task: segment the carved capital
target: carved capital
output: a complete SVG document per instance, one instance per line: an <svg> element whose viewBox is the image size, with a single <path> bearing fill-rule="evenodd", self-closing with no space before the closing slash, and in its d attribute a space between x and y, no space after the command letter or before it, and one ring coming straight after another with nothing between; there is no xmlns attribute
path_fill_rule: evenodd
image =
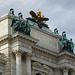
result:
<svg viewBox="0 0 75 75"><path fill-rule="evenodd" d="M13 50L13 53L18 56L22 55L24 52L20 50Z"/></svg>
<svg viewBox="0 0 75 75"><path fill-rule="evenodd" d="M26 53L25 55L27 59L31 59L32 55L31 53Z"/></svg>
<svg viewBox="0 0 75 75"><path fill-rule="evenodd" d="M67 74L70 68L68 67L63 67L61 68L65 74L65 71Z"/></svg>

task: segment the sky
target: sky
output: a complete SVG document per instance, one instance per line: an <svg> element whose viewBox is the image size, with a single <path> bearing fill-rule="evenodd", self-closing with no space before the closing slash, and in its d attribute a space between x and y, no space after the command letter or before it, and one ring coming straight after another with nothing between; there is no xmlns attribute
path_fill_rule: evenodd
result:
<svg viewBox="0 0 75 75"><path fill-rule="evenodd" d="M1 16L9 12L10 8L13 8L15 12L16 17L20 11L21 12L22 12L24 20L26 17L30 17L29 11L33 10L33 11L37 12L38 8L41 12L41 14L50 19L48 20L50 21L45 22L49 25L50 30L54 31L55 28L57 28L59 32L60 36L64 30L65 31L68 39L72 38L74 43L75 43L75 0L0 0L0 16ZM74 50L75 52L75 47Z"/></svg>

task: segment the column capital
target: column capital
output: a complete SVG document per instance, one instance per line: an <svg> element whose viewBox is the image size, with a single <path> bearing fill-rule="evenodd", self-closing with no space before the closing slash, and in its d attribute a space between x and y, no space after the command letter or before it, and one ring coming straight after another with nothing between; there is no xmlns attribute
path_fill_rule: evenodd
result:
<svg viewBox="0 0 75 75"><path fill-rule="evenodd" d="M66 67L62 67L60 68L64 71L62 72L69 72L67 71L71 68L64 66Z"/></svg>
<svg viewBox="0 0 75 75"><path fill-rule="evenodd" d="M32 53L26 53L26 55L25 53L26 57L31 58L32 57Z"/></svg>
<svg viewBox="0 0 75 75"><path fill-rule="evenodd" d="M13 50L13 53L16 55L22 55L24 52L20 50Z"/></svg>
<svg viewBox="0 0 75 75"><path fill-rule="evenodd" d="M59 67L55 67L57 68L54 68L54 71L61 70Z"/></svg>

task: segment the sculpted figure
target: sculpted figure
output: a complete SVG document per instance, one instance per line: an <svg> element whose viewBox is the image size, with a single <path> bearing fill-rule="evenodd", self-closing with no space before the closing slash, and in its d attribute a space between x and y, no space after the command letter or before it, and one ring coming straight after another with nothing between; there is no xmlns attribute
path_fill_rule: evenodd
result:
<svg viewBox="0 0 75 75"><path fill-rule="evenodd" d="M18 17L13 16L12 21L11 28L13 25L13 29L16 31L18 31L24 33L26 31L24 31L26 27L25 23L23 22L25 21L21 21L22 15L22 13L18 13Z"/></svg>
<svg viewBox="0 0 75 75"><path fill-rule="evenodd" d="M62 38L61 36L59 40L60 40L61 47L62 45L62 50L65 50L70 52L73 53L74 47L74 45L71 38L70 40L66 39L66 33L64 31L62 34Z"/></svg>
<svg viewBox="0 0 75 75"><path fill-rule="evenodd" d="M72 42L72 38L70 38L69 43L69 48L70 52L74 53L73 52L74 48L74 43Z"/></svg>
<svg viewBox="0 0 75 75"><path fill-rule="evenodd" d="M14 9L11 8L9 11L9 14L14 15Z"/></svg>
<svg viewBox="0 0 75 75"><path fill-rule="evenodd" d="M28 18L25 23L22 19L23 17L22 13L18 13L18 17L13 16L12 21L11 27L13 27L14 31L18 31L22 33L30 36L30 32L31 32L30 26L32 26L32 25L28 23Z"/></svg>
<svg viewBox="0 0 75 75"><path fill-rule="evenodd" d="M63 49L67 50L67 46L68 40L66 38L66 32L63 32L62 35L59 40L60 40L60 45L61 43L62 49Z"/></svg>
<svg viewBox="0 0 75 75"><path fill-rule="evenodd" d="M55 35L56 34L58 34L58 31L56 27L54 30Z"/></svg>
<svg viewBox="0 0 75 75"><path fill-rule="evenodd" d="M28 22L28 21L27 19L25 25L26 23L26 34L29 35L30 35L31 30L30 27L31 26Z"/></svg>

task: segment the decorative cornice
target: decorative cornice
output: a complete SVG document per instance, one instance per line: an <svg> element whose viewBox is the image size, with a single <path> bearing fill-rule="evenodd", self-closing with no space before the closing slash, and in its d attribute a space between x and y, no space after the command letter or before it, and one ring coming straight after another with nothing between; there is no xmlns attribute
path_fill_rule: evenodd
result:
<svg viewBox="0 0 75 75"><path fill-rule="evenodd" d="M54 34L50 29L50 32L47 31L39 28L35 26L32 26L30 27L39 31L49 35L50 36L54 36L52 37L58 38L61 36L56 34Z"/></svg>
<svg viewBox="0 0 75 75"><path fill-rule="evenodd" d="M11 35L7 34L8 35L5 35L1 37L0 38L0 42L2 42L6 40L11 38Z"/></svg>
<svg viewBox="0 0 75 75"><path fill-rule="evenodd" d="M40 40L38 40L29 36L23 34L19 32L16 32L16 33L12 35L12 39L18 37L22 38L31 42L35 44Z"/></svg>
<svg viewBox="0 0 75 75"><path fill-rule="evenodd" d="M8 18L9 17L8 13L0 17L0 22Z"/></svg>
<svg viewBox="0 0 75 75"><path fill-rule="evenodd" d="M40 52L48 54L53 56L58 57L58 53L53 52L50 50L37 46L32 46L32 49L37 51L41 51Z"/></svg>
<svg viewBox="0 0 75 75"><path fill-rule="evenodd" d="M4 64L3 65L7 62L6 61L4 58L4 54L2 53L0 53L0 64Z"/></svg>
<svg viewBox="0 0 75 75"><path fill-rule="evenodd" d="M67 51L62 51L64 52L59 53L58 57L64 56L65 55L74 59L75 59L75 54L71 53Z"/></svg>

